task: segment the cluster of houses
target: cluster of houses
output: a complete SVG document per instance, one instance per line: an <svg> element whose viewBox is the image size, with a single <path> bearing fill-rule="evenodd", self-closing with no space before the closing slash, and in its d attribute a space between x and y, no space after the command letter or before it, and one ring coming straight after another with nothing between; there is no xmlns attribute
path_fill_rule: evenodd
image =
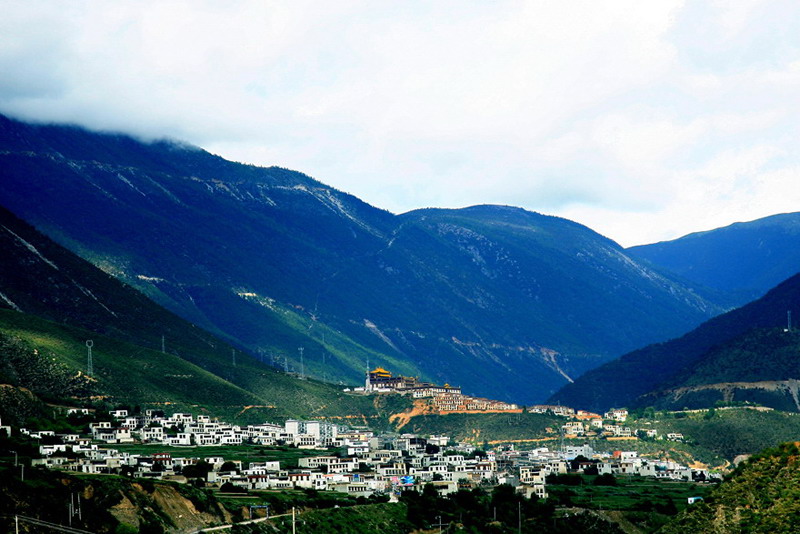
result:
<svg viewBox="0 0 800 534"><path fill-rule="evenodd" d="M684 440L683 434L674 432L663 435L653 428L635 428L619 424L626 422L628 417L628 411L624 409L612 409L602 415L584 410L576 410L572 408L558 405L538 405L528 408L533 413L549 413L570 419L561 426L561 432L565 438L594 438L617 439L635 439L639 438L662 439L679 442Z"/></svg>
<svg viewBox="0 0 800 534"><path fill-rule="evenodd" d="M432 400L432 404L435 409L440 412L468 412L472 411L491 412L508 412L521 411L518 405L511 403L483 398L470 396L459 393L441 393L434 396Z"/></svg>
<svg viewBox="0 0 800 534"><path fill-rule="evenodd" d="M250 490L274 490L300 488L337 491L364 497L375 494L395 494L430 482L443 494L480 485L511 484L527 496L547 498L546 479L548 475L575 471L648 476L681 480L705 480L709 473L671 463L640 458L636 452L595 453L589 445L567 446L558 451L541 448L520 452L512 447L497 451L477 451L473 445L453 442L448 436L421 436L413 434L376 434L370 430L345 428L325 421L288 420L284 425L267 423L242 427L212 420L208 417L177 413L167 416L160 412L150 410L138 415L130 415L124 409L112 412L115 421L90 424L91 437L72 434L20 431L48 443L40 445L41 458L32 460L33 465L87 473L127 474L131 476L185 481L200 476L208 486ZM243 443L266 445L289 445L322 452L299 458L298 465L291 468L276 461L227 461L223 456L202 458L188 453L210 445L234 445ZM112 446L135 441L165 446L186 447L187 455L178 456L164 451L138 455Z"/></svg>

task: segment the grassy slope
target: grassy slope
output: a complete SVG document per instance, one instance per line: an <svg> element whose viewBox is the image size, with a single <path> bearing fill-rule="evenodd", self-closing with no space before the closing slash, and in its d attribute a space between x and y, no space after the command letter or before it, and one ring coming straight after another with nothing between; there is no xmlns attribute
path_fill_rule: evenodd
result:
<svg viewBox="0 0 800 534"><path fill-rule="evenodd" d="M404 399L378 402L373 398L343 393L340 387L309 380L300 380L264 367L254 360L247 361L242 355L237 366L221 372L224 376L215 375L181 358L103 336L77 328L61 325L32 316L0 309L0 333L21 340L23 345L57 361L67 373L76 375L86 369L86 339L94 340L93 359L97 382L91 384L95 393L111 396L110 401L162 407L169 411L187 410L194 412L204 411L230 420L247 421L281 420L290 417L340 417L357 416L353 422L371 421L379 426L390 410L400 410L404 405Z"/></svg>
<svg viewBox="0 0 800 534"><path fill-rule="evenodd" d="M480 444L484 441L509 441L541 438L557 436L557 429L564 422L563 418L541 414L523 413L506 414L500 413L478 414L457 414L415 416L406 426L402 427L402 431L433 435L446 435L456 440L471 441ZM556 429L556 433L551 434L546 432L547 427Z"/></svg>
<svg viewBox="0 0 800 534"><path fill-rule="evenodd" d="M723 410L714 410L714 416L706 420L706 413L696 413L684 418L662 420L663 428L682 433L693 441L699 447L715 453L729 460L733 460L739 454L753 454L765 448L774 446L784 441L796 439L800 432L800 414L772 411L765 412L746 409L737 409Z"/></svg>

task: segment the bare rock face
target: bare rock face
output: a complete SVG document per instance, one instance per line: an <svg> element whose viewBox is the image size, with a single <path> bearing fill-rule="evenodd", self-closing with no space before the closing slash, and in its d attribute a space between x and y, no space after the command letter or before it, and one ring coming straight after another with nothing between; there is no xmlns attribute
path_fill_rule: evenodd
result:
<svg viewBox="0 0 800 534"><path fill-rule="evenodd" d="M751 456L750 454L743 454L735 457L733 461L734 466L737 467L743 462L748 460Z"/></svg>

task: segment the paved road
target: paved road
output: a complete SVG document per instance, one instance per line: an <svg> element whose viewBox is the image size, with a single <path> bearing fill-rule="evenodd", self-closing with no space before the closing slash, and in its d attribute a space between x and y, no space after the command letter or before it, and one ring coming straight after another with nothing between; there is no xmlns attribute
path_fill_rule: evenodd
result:
<svg viewBox="0 0 800 534"><path fill-rule="evenodd" d="M293 515L290 513L284 513L286 514L273 515L269 517L266 517L249 520L236 523L236 525L243 525L257 523L276 518L288 516ZM233 524L229 524L213 527L209 527L198 530L191 533L192 534L196 534L212 532L225 530L230 529L235 525Z"/></svg>

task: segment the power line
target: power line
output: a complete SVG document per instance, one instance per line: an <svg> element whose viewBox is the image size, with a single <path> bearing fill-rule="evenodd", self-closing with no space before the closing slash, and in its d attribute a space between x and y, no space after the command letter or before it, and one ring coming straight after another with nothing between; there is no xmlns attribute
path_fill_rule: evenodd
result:
<svg viewBox="0 0 800 534"><path fill-rule="evenodd" d="M95 534L88 531L48 522L41 520L20 515L15 515L15 522L26 522L38 526L43 526L55 530L72 534Z"/></svg>

